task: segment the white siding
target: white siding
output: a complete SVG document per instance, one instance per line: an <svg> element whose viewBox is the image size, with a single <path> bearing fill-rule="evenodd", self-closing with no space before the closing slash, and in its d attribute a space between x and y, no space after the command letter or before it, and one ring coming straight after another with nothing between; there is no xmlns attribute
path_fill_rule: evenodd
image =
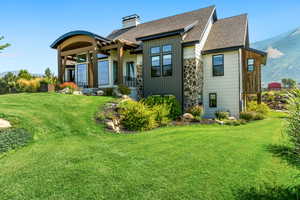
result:
<svg viewBox="0 0 300 200"><path fill-rule="evenodd" d="M239 71L240 65L239 59L240 59L239 55L239 51L230 51L232 52L217 53L220 54L224 54L224 76L212 76L212 56L215 54L203 55L204 67L204 83L203 100L205 115L205 117L214 117L214 113L218 110L230 111L230 114L236 117L240 116L239 115L240 93ZM217 93L217 108L209 108L209 93Z"/></svg>
<svg viewBox="0 0 300 200"><path fill-rule="evenodd" d="M184 47L183 50L183 58L186 59L191 58L195 58L195 46L187 46L189 47Z"/></svg>

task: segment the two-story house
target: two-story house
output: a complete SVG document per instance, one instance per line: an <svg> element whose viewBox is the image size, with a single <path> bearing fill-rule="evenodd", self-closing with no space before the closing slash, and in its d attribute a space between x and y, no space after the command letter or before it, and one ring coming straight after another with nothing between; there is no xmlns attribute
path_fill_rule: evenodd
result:
<svg viewBox="0 0 300 200"><path fill-rule="evenodd" d="M215 6L205 8L140 24L140 17L136 14L122 18L122 28L115 30L105 37L86 31L72 31L61 36L50 46L58 51L58 76L61 82L74 81L79 87L100 88L110 88L115 87L119 84L125 84L132 89L132 95L141 98L151 95L175 95L184 109L200 104L204 107L206 117L213 117L216 110L230 111L231 115L238 117L239 113L245 109L247 95L257 95L260 102L261 96L261 66L266 63L266 53L250 48L249 43L248 22L246 14L222 19L218 19Z"/></svg>

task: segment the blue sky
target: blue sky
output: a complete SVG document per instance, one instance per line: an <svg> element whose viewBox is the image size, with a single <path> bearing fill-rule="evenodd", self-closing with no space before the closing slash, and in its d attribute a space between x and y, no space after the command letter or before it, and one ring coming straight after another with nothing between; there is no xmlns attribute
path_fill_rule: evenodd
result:
<svg viewBox="0 0 300 200"><path fill-rule="evenodd" d="M137 0L117 1L81 0L1 0L0 23L0 35L6 36L4 42L8 42L13 45L0 54L0 72L27 69L31 72L36 73L42 73L46 67L50 67L55 73L57 69L56 56L56 50L50 49L49 45L62 34L74 30L87 30L105 36L115 29L120 28L121 24L121 17L135 13L139 14L144 22L155 19L193 10L211 5L217 5L217 10L218 18L223 18L244 13L248 13L249 17L250 37L251 42L262 40L294 29L300 26L300 0L292 0L279 1L271 0L183 0L153 0L149 1Z"/></svg>

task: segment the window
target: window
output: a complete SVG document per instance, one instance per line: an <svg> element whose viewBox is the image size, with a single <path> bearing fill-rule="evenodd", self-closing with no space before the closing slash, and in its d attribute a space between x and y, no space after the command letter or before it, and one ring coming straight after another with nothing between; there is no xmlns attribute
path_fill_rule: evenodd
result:
<svg viewBox="0 0 300 200"><path fill-rule="evenodd" d="M255 60L253 59L248 59L247 62L247 68L248 72L253 72L254 70L254 66Z"/></svg>
<svg viewBox="0 0 300 200"><path fill-rule="evenodd" d="M126 78L130 80L135 77L134 62L127 62L126 65Z"/></svg>
<svg viewBox="0 0 300 200"><path fill-rule="evenodd" d="M214 55L213 58L212 63L213 61L213 76L224 76L224 55Z"/></svg>
<svg viewBox="0 0 300 200"><path fill-rule="evenodd" d="M113 61L113 83L114 85L118 84L118 62L117 61Z"/></svg>
<svg viewBox="0 0 300 200"><path fill-rule="evenodd" d="M209 107L217 107L217 94L215 93L210 93L209 96Z"/></svg>
<svg viewBox="0 0 300 200"><path fill-rule="evenodd" d="M83 63L87 62L87 55L85 54L80 54L82 55L77 55L76 60L77 63Z"/></svg>
<svg viewBox="0 0 300 200"><path fill-rule="evenodd" d="M105 61L98 61L98 83L101 85L108 85L109 83L109 63L106 59Z"/></svg>
<svg viewBox="0 0 300 200"><path fill-rule="evenodd" d="M163 69L162 67L163 72L163 76L172 76L172 55L170 54L165 54L167 55L163 55Z"/></svg>
<svg viewBox="0 0 300 200"><path fill-rule="evenodd" d="M163 48L162 48L164 53L167 52L171 52L172 50L172 46L170 45L164 45Z"/></svg>
<svg viewBox="0 0 300 200"><path fill-rule="evenodd" d="M160 47L152 47L151 50L151 54L159 54L160 52Z"/></svg>
<svg viewBox="0 0 300 200"><path fill-rule="evenodd" d="M75 68L76 73L75 80L76 84L80 87L87 87L87 64L77 64Z"/></svg>
<svg viewBox="0 0 300 200"><path fill-rule="evenodd" d="M151 76L153 77L157 77L161 76L161 72L160 61L160 56L152 56L151 59Z"/></svg>

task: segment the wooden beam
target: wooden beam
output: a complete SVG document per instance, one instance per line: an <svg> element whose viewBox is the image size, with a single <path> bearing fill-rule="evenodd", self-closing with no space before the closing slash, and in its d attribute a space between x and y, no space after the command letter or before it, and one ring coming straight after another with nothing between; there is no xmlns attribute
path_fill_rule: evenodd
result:
<svg viewBox="0 0 300 200"><path fill-rule="evenodd" d="M63 83L61 82L63 81L62 77L63 79L62 74L62 63L61 52L59 48L57 50L57 56L58 70L58 76L59 82Z"/></svg>
<svg viewBox="0 0 300 200"><path fill-rule="evenodd" d="M99 49L101 50L105 50L116 49L118 48L118 44L112 44L114 45L103 46Z"/></svg>
<svg viewBox="0 0 300 200"><path fill-rule="evenodd" d="M92 51L94 47L92 46L87 47L79 48L75 49L66 51L62 51L61 54L61 56L65 56L72 55L85 52L90 51Z"/></svg>
<svg viewBox="0 0 300 200"><path fill-rule="evenodd" d="M117 46L118 46L117 50L117 54L118 68L118 82L119 84L123 84L123 63L124 49L123 44L119 42Z"/></svg>

